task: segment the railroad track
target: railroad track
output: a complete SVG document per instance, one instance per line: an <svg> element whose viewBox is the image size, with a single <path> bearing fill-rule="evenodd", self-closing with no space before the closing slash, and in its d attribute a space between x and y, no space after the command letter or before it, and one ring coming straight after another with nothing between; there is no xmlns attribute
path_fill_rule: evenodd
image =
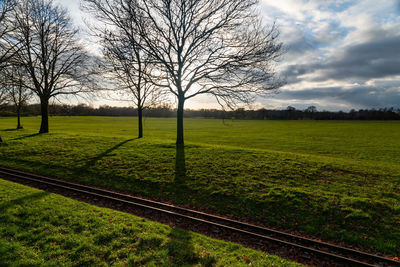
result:
<svg viewBox="0 0 400 267"><path fill-rule="evenodd" d="M305 252L331 259L338 263L353 266L400 266L400 262L384 257L320 241L302 237L268 228L258 226L218 216L159 202L132 196L98 188L74 183L12 169L0 167L0 177L9 178L26 181L73 192L90 196L108 201L116 202L120 204L132 206L188 220L213 226L219 229L235 232L254 238L284 246L289 247Z"/></svg>

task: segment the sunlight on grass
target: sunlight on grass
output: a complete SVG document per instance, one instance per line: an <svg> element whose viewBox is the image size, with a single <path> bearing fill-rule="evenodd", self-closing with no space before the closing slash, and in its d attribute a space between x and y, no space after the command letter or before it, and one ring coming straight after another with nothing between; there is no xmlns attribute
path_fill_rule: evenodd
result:
<svg viewBox="0 0 400 267"><path fill-rule="evenodd" d="M395 122L342 122L288 121L228 121L225 126L220 120L186 119L186 143L184 151L177 150L174 144L174 119L145 119L145 138L136 140L136 118L75 117L55 117L50 120L51 134L35 135L39 118L24 118L24 131L2 131L1 135L7 143L0 148L0 164L75 181L137 194L143 196L263 222L279 228L294 229L303 233L357 245L387 253L397 253L400 249L400 164L396 159L400 158L400 124ZM14 123L11 117L0 121L0 127L7 129Z"/></svg>
<svg viewBox="0 0 400 267"><path fill-rule="evenodd" d="M0 264L7 266L103 266L107 265L128 266L249 266L243 259L243 254L250 258L253 266L301 266L262 252L246 248L240 245L214 239L198 234L156 223L128 214L94 206L6 181L0 179Z"/></svg>

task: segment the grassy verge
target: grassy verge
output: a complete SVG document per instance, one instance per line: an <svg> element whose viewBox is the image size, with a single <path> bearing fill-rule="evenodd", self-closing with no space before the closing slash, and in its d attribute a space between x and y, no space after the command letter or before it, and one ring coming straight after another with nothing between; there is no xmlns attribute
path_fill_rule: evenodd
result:
<svg viewBox="0 0 400 267"><path fill-rule="evenodd" d="M147 121L148 136L140 140L132 138L134 118L54 118L51 122L54 128L53 133L35 136L33 128L36 118L30 118L25 125L26 131L2 131L1 135L8 143L0 148L0 164L76 181L159 199L193 207L199 207L218 212L265 222L272 226L300 231L305 234L336 240L390 254L398 254L400 247L400 164L395 160L400 151L400 124L392 122L385 123L335 122L230 122L231 126L225 126L214 120L188 120L186 134L187 142L184 150L177 150L173 142L173 121L166 119L153 119ZM11 120L2 120L3 126Z"/></svg>
<svg viewBox="0 0 400 267"><path fill-rule="evenodd" d="M5 266L103 266L110 265L123 266L127 265L134 266L246 266L250 263L245 261L243 255L250 259L253 266L299 266L299 265L259 251L245 248L237 244L216 240L205 236L145 220L132 215L94 206L6 181L0 179L0 265Z"/></svg>

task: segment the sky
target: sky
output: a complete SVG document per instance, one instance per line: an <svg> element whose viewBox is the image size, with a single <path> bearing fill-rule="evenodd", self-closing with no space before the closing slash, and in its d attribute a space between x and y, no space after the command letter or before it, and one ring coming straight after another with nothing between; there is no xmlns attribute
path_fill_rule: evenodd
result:
<svg viewBox="0 0 400 267"><path fill-rule="evenodd" d="M303 109L309 106L316 106L318 110L328 110L332 111L356 109L393 107L400 108L400 0L338 0L334 1L322 0L260 0L259 11L264 23L268 26L275 21L280 33L280 40L284 43L285 53L277 64L276 69L279 75L287 83L276 93L270 94L257 100L250 108L282 109L291 106L299 109ZM218 104L211 97L204 95L189 100L185 106L192 109L205 108L219 108ZM79 9L79 0L54 0L70 10L73 19L79 26L83 24L82 13ZM96 106L104 104L115 106L126 106L128 102L122 102L97 99L92 102Z"/></svg>

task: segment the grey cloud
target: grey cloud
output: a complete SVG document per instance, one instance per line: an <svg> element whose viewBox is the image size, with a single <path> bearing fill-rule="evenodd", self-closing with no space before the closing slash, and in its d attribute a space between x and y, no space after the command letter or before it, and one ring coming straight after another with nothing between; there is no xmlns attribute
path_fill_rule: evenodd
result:
<svg viewBox="0 0 400 267"><path fill-rule="evenodd" d="M367 79L374 78L380 78L400 74L400 36L390 37L379 39L381 37L377 36L377 40L349 47L345 50L343 52L342 56L325 65L321 66L324 71L325 78L341 79L352 78L363 78Z"/></svg>
<svg viewBox="0 0 400 267"><path fill-rule="evenodd" d="M400 108L400 80L396 78L400 75L400 22L398 15L400 11L400 0L394 0L373 8L365 1L345 1L327 5L324 1L319 8L333 15L329 17L324 14L315 13L303 21L298 22L287 14L285 18L289 21L283 29L281 36L287 49L280 75L285 78L289 88L302 88L309 86L303 90L293 91L282 89L280 94L276 95L273 99L275 105L309 105L314 103L320 108L336 109L349 108L370 108L391 107ZM343 86L324 88L318 87L329 83ZM362 84L356 87L352 84ZM371 84L375 86L367 86Z"/></svg>
<svg viewBox="0 0 400 267"><path fill-rule="evenodd" d="M285 45L287 49L287 51L290 55L291 57L294 56L305 53L305 52L312 51L316 49L315 44L308 40L303 36L301 36L291 41Z"/></svg>
<svg viewBox="0 0 400 267"><path fill-rule="evenodd" d="M309 72L310 71L308 67L305 65L290 65L286 67L286 69L282 72L281 76L285 78L285 82L288 84L294 84L300 82L302 79L298 77Z"/></svg>
<svg viewBox="0 0 400 267"><path fill-rule="evenodd" d="M339 29L333 28L333 26L327 23L324 26L316 30L315 32L306 34L307 31L303 29L297 28L286 33L283 37L285 45L287 49L287 57L292 57L292 58L304 55L304 53L311 52L317 52L319 47L333 44L344 35Z"/></svg>
<svg viewBox="0 0 400 267"><path fill-rule="evenodd" d="M332 56L324 63L317 63L293 65L288 67L283 73L288 77L288 82L292 81L296 82L292 75L298 76L309 73L315 73L319 75L312 81L322 81L330 79L339 80L366 80L374 78L382 78L396 75L400 75L400 35L395 36L391 36L383 32L381 36L375 36L375 39L369 41L361 44L347 46L341 49L336 49L336 53Z"/></svg>
<svg viewBox="0 0 400 267"><path fill-rule="evenodd" d="M277 98L285 100L302 100L306 101L315 100L323 100L329 104L329 100L336 103L345 103L353 107L359 106L364 107L374 108L391 107L400 108L400 88L392 87L384 87L360 86L356 86L347 90L340 87L316 88L312 88L304 90L290 91L287 90L280 93Z"/></svg>

